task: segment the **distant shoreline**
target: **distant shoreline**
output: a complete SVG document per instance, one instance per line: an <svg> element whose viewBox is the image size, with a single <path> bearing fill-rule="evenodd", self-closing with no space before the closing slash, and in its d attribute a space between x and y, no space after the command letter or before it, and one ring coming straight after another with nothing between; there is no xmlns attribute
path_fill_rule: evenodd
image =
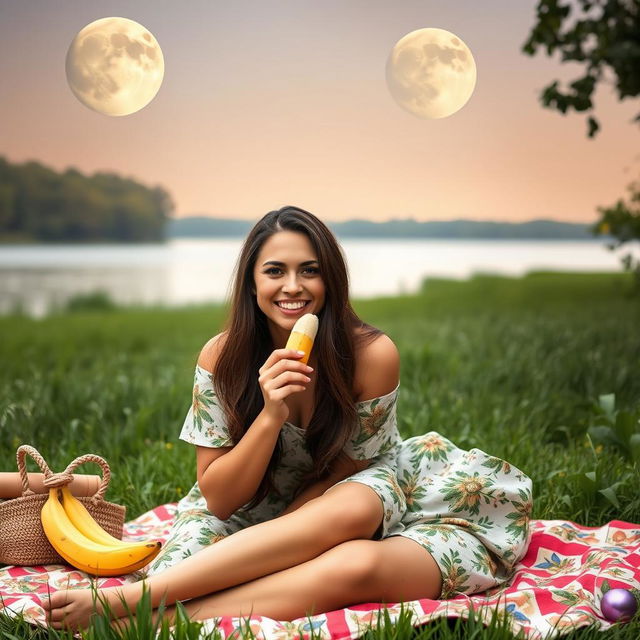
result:
<svg viewBox="0 0 640 640"><path fill-rule="evenodd" d="M595 235L591 232L592 224L572 223L541 219L518 223L465 220L419 222L411 219L382 222L355 220L340 222L326 222L328 226L338 239L361 240L434 240L483 241L491 240L508 241L572 241L601 243L613 240L610 236ZM48 246L63 245L77 246L98 245L120 246L137 245L159 246L173 239L197 238L202 239L227 239L246 238L255 221L196 216L168 220L164 232L166 237L162 240L136 241L117 241L110 239L85 241L73 238L44 241L24 235L13 237L0 234L0 247L44 245Z"/></svg>
<svg viewBox="0 0 640 640"><path fill-rule="evenodd" d="M377 222L362 220L353 220L342 222L327 222L327 226L340 238L381 239L415 239L484 240L498 239L511 240L562 240L601 241L604 236L595 236L591 231L592 224L580 224L541 219L518 223L468 220L434 221L421 222L411 219L399 219L383 222ZM166 230L168 238L205 237L245 237L253 225L252 221L199 216L169 220Z"/></svg>
<svg viewBox="0 0 640 640"><path fill-rule="evenodd" d="M371 236L355 236L336 234L338 241L348 240L349 242L368 241L432 241L436 242L445 241L470 242L524 242L555 243L570 242L604 244L612 240L610 236L588 237L494 237L487 236L467 237L456 236L446 237L420 236L397 236L393 237ZM156 247L163 246L174 240L243 240L246 236L235 234L227 234L205 235L180 235L169 237L164 240L143 242L137 241L126 242L105 240L101 241L82 241L64 240L46 241L38 240L6 241L0 240L0 250L15 247L53 247L57 246L66 247L100 247L111 246L115 247L140 246Z"/></svg>

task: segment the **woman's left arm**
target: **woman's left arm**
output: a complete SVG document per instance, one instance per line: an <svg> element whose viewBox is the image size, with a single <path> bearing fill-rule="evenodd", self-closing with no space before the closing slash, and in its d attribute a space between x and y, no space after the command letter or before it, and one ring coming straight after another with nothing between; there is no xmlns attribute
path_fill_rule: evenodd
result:
<svg viewBox="0 0 640 640"><path fill-rule="evenodd" d="M356 362L356 370L355 374L356 386L360 391L357 402L362 402L388 394L396 388L399 382L400 362L398 351L392 340L383 333L362 350ZM310 500L320 496L332 486L357 472L367 468L371 460L355 460L343 453L336 461L330 474L325 478L315 482L302 491L280 515L284 515L295 510Z"/></svg>

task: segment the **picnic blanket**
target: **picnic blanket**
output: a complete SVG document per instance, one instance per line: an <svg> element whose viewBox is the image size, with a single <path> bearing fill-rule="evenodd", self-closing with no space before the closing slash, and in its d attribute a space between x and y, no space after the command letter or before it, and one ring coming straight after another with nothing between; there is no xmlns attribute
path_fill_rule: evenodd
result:
<svg viewBox="0 0 640 640"><path fill-rule="evenodd" d="M404 616L410 608L415 627L438 617L468 617L471 608L483 620L489 620L497 611L505 615L513 634L523 631L527 639L538 640L564 634L577 627L593 625L603 630L613 624L603 618L599 605L602 594L610 588L640 589L640 525L614 520L601 527L586 527L564 520L533 520L531 543L512 580L506 585L472 596L460 595L445 601L424 599L404 603ZM202 630L203 635L217 627L224 639L238 630L251 630L257 638L278 639L306 637L323 638L358 638L371 626L385 619L378 614L385 607L392 622L401 615L402 605L370 603L287 622L256 616L249 619L226 616L205 621ZM0 609L12 616L21 611L27 621L43 624L45 619L40 598L50 590L90 586L92 580L98 587L116 586L136 580L136 576L94 578L65 564L44 566L0 568ZM149 538L165 540L175 516L176 502L160 506L125 524L124 538L133 540Z"/></svg>

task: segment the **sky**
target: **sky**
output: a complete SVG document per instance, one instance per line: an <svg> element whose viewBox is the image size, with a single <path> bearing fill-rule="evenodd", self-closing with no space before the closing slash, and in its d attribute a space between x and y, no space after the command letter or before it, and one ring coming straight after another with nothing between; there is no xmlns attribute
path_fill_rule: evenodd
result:
<svg viewBox="0 0 640 640"><path fill-rule="evenodd" d="M640 169L639 127L632 123L639 103L618 101L610 84L597 88L595 114L603 127L595 139L587 139L584 113L563 115L540 105L539 92L554 79L571 80L583 75L578 64L563 64L541 50L532 58L520 52L535 20L535 0L452 0L448 2L405 0L236 0L232 2L153 0L118 1L102 0L0 0L0 155L17 164L33 159L61 172L71 166L86 174L107 170L169 191L175 205L174 217L198 215L255 220L268 211L290 204L305 208L327 221L413 219L424 221L460 218L519 222L539 218L576 222L595 222L598 207L615 204ZM111 15L138 21L155 36L163 52L166 73L160 90L148 105L134 114L118 117L102 115L84 106L70 90L65 73L65 57L73 39L86 24ZM462 39L473 53L478 73L474 93L462 109L445 119L420 119L401 108L392 98L385 80L385 64L395 43L411 31L428 27L446 29Z"/></svg>

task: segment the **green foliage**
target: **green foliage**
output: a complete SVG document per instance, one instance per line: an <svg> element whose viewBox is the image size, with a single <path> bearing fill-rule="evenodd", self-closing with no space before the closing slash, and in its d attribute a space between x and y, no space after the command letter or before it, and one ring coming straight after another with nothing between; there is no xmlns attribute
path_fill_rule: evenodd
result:
<svg viewBox="0 0 640 640"><path fill-rule="evenodd" d="M127 614L120 619L125 621L124 628L115 629L111 624L113 617L112 608L107 601L92 584L92 591L94 602L98 601L105 613L96 617L91 626L83 635L83 640L145 640L150 639L163 640L171 638L178 640L196 640L203 638L214 640L218 640L223 636L215 628L211 634L201 635L202 623L189 619L182 603L177 602L173 613L175 628L170 632L170 621L163 616L167 610L163 600L155 612L152 608L150 591L143 582L142 598L137 603L134 611L128 606L123 596L120 600Z"/></svg>
<svg viewBox="0 0 640 640"><path fill-rule="evenodd" d="M515 635L511 632L509 618L492 606L476 610L470 607L466 618L459 617L448 619L444 617L437 618L425 624L415 627L415 615L409 606L401 604L400 611L396 620L392 621L387 609L382 609L377 613L375 628L364 629L361 638L365 640L445 640L524 640L525 636L522 631Z"/></svg>
<svg viewBox="0 0 640 640"><path fill-rule="evenodd" d="M28 162L21 165L11 164L0 156L0 241L66 241L71 242L102 241L131 242L159 241L164 238L164 225L173 208L169 194L159 186L151 188L111 173L96 173L90 178L73 169L58 173L36 162Z"/></svg>
<svg viewBox="0 0 640 640"><path fill-rule="evenodd" d="M629 196L629 203L619 199L615 205L608 207L599 207L598 210L601 215L600 219L592 228L593 234L608 234L616 240L608 246L612 250L616 250L627 243L635 243L640 242L640 180L628 186ZM636 288L640 293L640 255L634 255L633 250L629 250L621 259L625 270L634 273Z"/></svg>
<svg viewBox="0 0 640 640"><path fill-rule="evenodd" d="M594 415L588 430L588 434L593 443L612 447L634 465L640 466L640 409L633 411L615 410L615 394L608 394L599 396L598 403L593 406Z"/></svg>
<svg viewBox="0 0 640 640"><path fill-rule="evenodd" d="M571 83L566 91L559 89L557 80L548 85L541 94L541 100L544 106L554 108L563 113L572 108L576 111L591 112L594 108L592 95L597 83L608 81L605 72L612 73L619 99L638 96L640 91L640 3L636 0L584 0L563 4L558 0L538 0L536 22L522 50L529 55L534 55L539 47L545 47L548 56L558 49L563 62L570 61L585 65L585 74ZM588 136L593 137L600 127L598 121L590 114L588 120ZM634 119L640 123L640 114Z"/></svg>
<svg viewBox="0 0 640 640"><path fill-rule="evenodd" d="M572 3L561 4L560 0L538 0L536 22L521 50L529 55L534 55L539 47L544 47L549 56L558 49L562 62L576 62L585 65L585 75L571 82L566 92L559 89L558 80L554 81L542 91L541 101L544 106L557 109L564 114L570 109L582 112L592 112L594 107L592 97L598 83L609 81L607 74L612 74L619 99L640 96L640 0L578 0ZM616 240L609 248L614 249L628 242L640 241L640 182L630 185L630 200L628 204L620 200L612 207L599 207L600 219L591 229L594 234L610 235ZM625 270L635 273L637 289L640 293L640 259L630 251L621 258ZM588 137L593 138L601 126L593 116L588 116ZM634 120L640 122L640 113Z"/></svg>
<svg viewBox="0 0 640 640"><path fill-rule="evenodd" d="M95 291L87 294L77 294L68 300L65 307L67 311L71 312L84 311L105 311L117 307L106 291Z"/></svg>

